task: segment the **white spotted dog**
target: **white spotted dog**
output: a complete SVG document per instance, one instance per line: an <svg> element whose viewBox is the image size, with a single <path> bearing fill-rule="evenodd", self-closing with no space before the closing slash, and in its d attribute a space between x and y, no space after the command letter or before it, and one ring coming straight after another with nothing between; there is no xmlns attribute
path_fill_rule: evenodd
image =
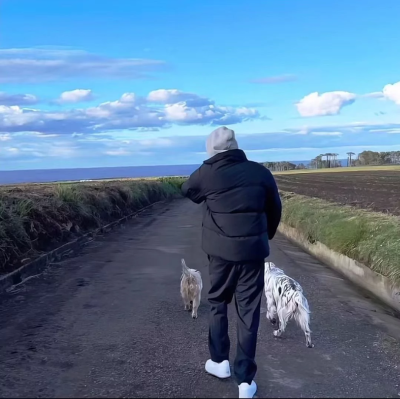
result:
<svg viewBox="0 0 400 399"><path fill-rule="evenodd" d="M201 300L201 294L203 286L201 274L198 270L188 268L186 264L184 259L181 259L182 267L181 283L180 288L181 294L184 304L185 310L190 311L192 310L192 318L197 320L197 313Z"/></svg>
<svg viewBox="0 0 400 399"><path fill-rule="evenodd" d="M288 322L293 317L305 334L306 340L306 344L309 349L314 347L311 338L311 331L309 326L310 322L310 312L308 302L299 283L289 277L280 269L276 267L274 263L270 262L265 262L265 292L267 303L267 317L272 324L277 326L278 329L274 331L274 337L280 337L284 332Z"/></svg>

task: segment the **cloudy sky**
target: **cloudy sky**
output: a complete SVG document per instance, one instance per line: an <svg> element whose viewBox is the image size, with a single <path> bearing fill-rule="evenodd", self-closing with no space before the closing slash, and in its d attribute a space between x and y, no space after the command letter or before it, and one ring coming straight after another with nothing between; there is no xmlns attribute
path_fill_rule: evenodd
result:
<svg viewBox="0 0 400 399"><path fill-rule="evenodd" d="M0 170L76 167L194 164L205 160L205 136L219 125L228 125L236 131L239 143L252 160L306 160L325 152L338 152L342 158L349 151L400 149L400 52L396 50L400 32L396 15L400 15L400 0L285 0L232 0L228 2L209 0L199 2L183 0L83 0L54 1L48 0L1 0L0 8Z"/></svg>

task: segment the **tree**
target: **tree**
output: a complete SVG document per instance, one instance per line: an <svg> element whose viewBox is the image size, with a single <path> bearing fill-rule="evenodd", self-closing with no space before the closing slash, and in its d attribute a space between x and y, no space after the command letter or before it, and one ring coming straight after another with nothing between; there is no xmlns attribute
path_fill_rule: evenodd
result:
<svg viewBox="0 0 400 399"><path fill-rule="evenodd" d="M265 162L261 164L272 171L281 171L292 170L296 169L296 165L290 162L284 161L280 162Z"/></svg>
<svg viewBox="0 0 400 399"><path fill-rule="evenodd" d="M330 167L328 166L329 164L329 153L324 153L326 154L322 154L322 156L326 157L326 167Z"/></svg>
<svg viewBox="0 0 400 399"><path fill-rule="evenodd" d="M297 169L306 169L306 166L302 163L301 163L297 165L296 168Z"/></svg>
<svg viewBox="0 0 400 399"><path fill-rule="evenodd" d="M325 155L321 154L319 155L315 158L316 160L316 166L317 170L319 168L323 168L323 162L322 157Z"/></svg>
<svg viewBox="0 0 400 399"><path fill-rule="evenodd" d="M379 165L380 163L380 154L379 152L369 151L364 151L359 154L358 159L360 165Z"/></svg>
<svg viewBox="0 0 400 399"><path fill-rule="evenodd" d="M331 167L335 167L335 168L339 166L339 161L338 163L337 156L340 154L334 153L332 154L331 154L333 158L333 166Z"/></svg>
<svg viewBox="0 0 400 399"><path fill-rule="evenodd" d="M391 159L390 157L391 153L389 152L380 152L379 155L379 160L380 164L389 164L391 163Z"/></svg>
<svg viewBox="0 0 400 399"><path fill-rule="evenodd" d="M347 162L347 166L350 167L352 166L352 156L356 154L353 152L349 152L347 153L348 157Z"/></svg>
<svg viewBox="0 0 400 399"><path fill-rule="evenodd" d="M394 151L390 153L390 159L392 164L400 164L400 151Z"/></svg>
<svg viewBox="0 0 400 399"><path fill-rule="evenodd" d="M400 151L383 152L368 151L364 151L359 153L357 157L353 157L356 155L354 152L347 152L347 166L350 167L354 166L375 165L383 165L387 164L400 165ZM317 169L320 168L329 168L338 167L342 166L341 162L336 158L340 155L336 153L324 153L326 154L321 154L312 159L309 165L309 167Z"/></svg>
<svg viewBox="0 0 400 399"><path fill-rule="evenodd" d="M327 157L327 162L328 168L331 168L331 164L332 156L334 154L330 153L325 154Z"/></svg>

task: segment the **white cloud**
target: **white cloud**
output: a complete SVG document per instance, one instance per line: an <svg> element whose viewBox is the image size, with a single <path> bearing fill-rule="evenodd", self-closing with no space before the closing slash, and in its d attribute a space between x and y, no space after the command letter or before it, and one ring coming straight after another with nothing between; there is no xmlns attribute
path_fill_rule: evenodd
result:
<svg viewBox="0 0 400 399"><path fill-rule="evenodd" d="M8 106L0 105L0 117L2 114L4 119L5 118L10 115L17 114L22 114L23 110L18 106Z"/></svg>
<svg viewBox="0 0 400 399"><path fill-rule="evenodd" d="M172 104L167 104L165 108L165 112L167 120L174 122L195 122L201 119L203 115L197 112L194 108L189 107L188 108L184 102L180 103ZM213 111L207 110L206 114Z"/></svg>
<svg viewBox="0 0 400 399"><path fill-rule="evenodd" d="M0 49L0 83L19 83L26 82L30 83L45 82L63 79L70 79L79 77L88 78L142 79L150 77L148 73L165 69L165 62L158 60L127 58L113 58L90 53L84 51L67 48L52 48L38 47L36 48L24 48Z"/></svg>
<svg viewBox="0 0 400 399"><path fill-rule="evenodd" d="M192 107L196 107L212 105L215 103L206 98L193 93L183 92L176 89L161 89L150 92L147 97L147 101L157 103L164 104L168 104L185 103L185 105Z"/></svg>
<svg viewBox="0 0 400 399"><path fill-rule="evenodd" d="M296 104L297 109L300 115L304 117L335 115L339 114L341 110L344 106L352 104L356 98L356 94L343 91L335 91L319 94L318 92L314 92L306 96Z"/></svg>
<svg viewBox="0 0 400 399"><path fill-rule="evenodd" d="M371 98L381 99L384 98L384 94L381 92L372 92L370 93L369 93L362 95L362 97Z"/></svg>
<svg viewBox="0 0 400 399"><path fill-rule="evenodd" d="M76 156L79 152L79 148L76 146L71 146L68 142L66 145L54 146L52 148L48 155L52 157L57 157L68 158Z"/></svg>
<svg viewBox="0 0 400 399"><path fill-rule="evenodd" d="M400 134L400 128L396 128L390 129L391 128L387 129L373 129L369 131L372 133L378 133L395 134Z"/></svg>
<svg viewBox="0 0 400 399"><path fill-rule="evenodd" d="M399 82L392 84L388 84L384 87L382 92L385 98L396 103L398 105L400 105L400 82Z"/></svg>
<svg viewBox="0 0 400 399"><path fill-rule="evenodd" d="M246 107L237 108L211 105L196 107L188 106L187 102L181 102L174 104L167 104L165 107L165 117L167 121L179 124L213 124L217 125L226 124L232 124L239 123L244 121L259 118L259 113L255 109L245 108Z"/></svg>
<svg viewBox="0 0 400 399"><path fill-rule="evenodd" d="M13 140L13 147L4 147L0 146L0 159L3 157L15 160L28 160L32 161L39 158L55 158L67 160L75 157L90 156L90 152L81 148L72 142L58 139L53 137L43 142L42 140L38 140L36 136L28 135L16 135Z"/></svg>
<svg viewBox="0 0 400 399"><path fill-rule="evenodd" d="M171 104L150 103L132 93L124 93L119 100L105 102L97 106L79 109L52 111L25 108L18 106L8 106L0 105L0 132L40 132L46 134L65 134L98 133L122 129L126 130L137 129L144 131L154 131L160 128L167 128L174 124L188 125L193 124L205 125L234 124L249 120L260 118L258 111L254 109L245 107L228 107L215 105L211 100L192 94L190 99ZM90 94L74 91L64 96L64 100L72 102Z"/></svg>
<svg viewBox="0 0 400 399"><path fill-rule="evenodd" d="M152 139L140 140L136 143L144 147L170 147L174 146L174 142L170 139L164 138L156 138Z"/></svg>
<svg viewBox="0 0 400 399"><path fill-rule="evenodd" d="M381 100L389 100L394 102L395 104L400 105L400 82L397 82L393 84L388 84L384 86L383 90L379 92L376 92L368 93L362 96L363 97L380 99ZM377 113L380 114L384 114L382 113Z"/></svg>
<svg viewBox="0 0 400 399"><path fill-rule="evenodd" d="M36 104L40 101L39 100L35 95L29 94L11 94L11 95L4 92L0 92L0 105L9 106L22 105L31 105Z"/></svg>
<svg viewBox="0 0 400 399"><path fill-rule="evenodd" d="M8 138L0 146L0 158L5 168L9 169L21 167L21 162L35 162L35 168L47 167L55 162L63 167L76 167L80 165L102 166L106 155L110 166L129 165L199 163L207 157L204 151L206 135L167 136L163 133L158 137L151 136L147 139L139 139L137 133L129 137L129 132L120 133L113 131L99 133L78 135L61 135L57 137L50 135L45 139L34 132L6 133L2 135ZM328 152L356 152L368 149L377 150L400 149L398 135L394 134L400 132L400 123L394 124L358 122L340 125L339 124L312 126L304 126L265 133L241 134L237 131L239 146L248 152L250 159L262 161L271 160L310 159L321 153ZM343 133L338 141L338 132ZM308 134L297 134L306 130ZM306 156L302 151L308 151Z"/></svg>
<svg viewBox="0 0 400 399"><path fill-rule="evenodd" d="M9 154L14 155L19 153L21 151L18 148L14 147L7 147L6 150Z"/></svg>
<svg viewBox="0 0 400 399"><path fill-rule="evenodd" d="M32 132L31 135L37 138L42 138L44 139L58 137L60 136L57 134L45 134L38 132Z"/></svg>
<svg viewBox="0 0 400 399"><path fill-rule="evenodd" d="M102 103L98 106L90 108L86 110L87 115L100 118L108 118L112 115L125 113L130 112L136 109L135 107L139 104L139 100L137 96L133 93L124 93L119 100L114 101L110 101Z"/></svg>
<svg viewBox="0 0 400 399"><path fill-rule="evenodd" d="M158 89L160 90L151 91L147 97L148 101L152 102L156 102L168 104L175 103L180 101L184 101L187 98L187 94L175 89Z"/></svg>
<svg viewBox="0 0 400 399"><path fill-rule="evenodd" d="M5 134L0 134L0 141L4 141L3 142L11 140L11 135L8 133L3 133Z"/></svg>
<svg viewBox="0 0 400 399"><path fill-rule="evenodd" d="M92 90L86 89L75 89L77 90L67 91L63 92L58 100L59 104L65 104L70 103L70 104L89 101L93 100L93 95Z"/></svg>
<svg viewBox="0 0 400 399"><path fill-rule="evenodd" d="M315 131L310 133L313 135L318 136L341 136L344 134L341 132L325 132L319 131Z"/></svg>
<svg viewBox="0 0 400 399"><path fill-rule="evenodd" d="M127 151L126 149L120 148L118 149L114 150L110 150L103 152L107 155L114 156L124 156L131 155L131 152Z"/></svg>

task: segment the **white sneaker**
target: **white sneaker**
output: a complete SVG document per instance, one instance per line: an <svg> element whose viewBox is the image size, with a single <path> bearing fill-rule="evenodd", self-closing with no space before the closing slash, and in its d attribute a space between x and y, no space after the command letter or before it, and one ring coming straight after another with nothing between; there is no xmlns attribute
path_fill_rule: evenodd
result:
<svg viewBox="0 0 400 399"><path fill-rule="evenodd" d="M257 391L257 386L255 382L253 380L250 386L248 383L243 383L239 385L239 398L253 398L255 395Z"/></svg>
<svg viewBox="0 0 400 399"><path fill-rule="evenodd" d="M226 360L221 363L217 363L212 361L213 360L208 360L205 365L205 369L207 373L216 377L220 379L225 379L231 377L230 365L228 360Z"/></svg>

